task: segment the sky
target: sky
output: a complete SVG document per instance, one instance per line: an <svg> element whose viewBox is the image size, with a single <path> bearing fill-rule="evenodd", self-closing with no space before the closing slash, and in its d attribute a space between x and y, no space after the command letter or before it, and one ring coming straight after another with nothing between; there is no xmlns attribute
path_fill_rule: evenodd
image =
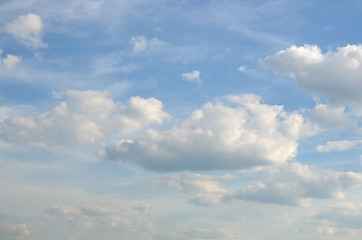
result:
<svg viewBox="0 0 362 240"><path fill-rule="evenodd" d="M362 2L358 0L343 1L243 0L196 1L188 0L1 0L0 8L0 238L6 240L120 240L286 240L361 239L362 235L362 33L359 29L362 23Z"/></svg>

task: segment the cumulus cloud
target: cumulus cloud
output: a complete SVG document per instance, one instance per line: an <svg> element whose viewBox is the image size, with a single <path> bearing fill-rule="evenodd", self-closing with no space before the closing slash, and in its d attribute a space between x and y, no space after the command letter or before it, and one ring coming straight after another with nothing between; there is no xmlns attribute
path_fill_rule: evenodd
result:
<svg viewBox="0 0 362 240"><path fill-rule="evenodd" d="M66 221L72 225L75 225L89 229L99 228L100 226L104 229L113 229L115 228L120 229L124 232L150 233L155 231L155 227L152 222L146 219L142 218L135 219L124 216L121 216L119 209L112 207L100 205L94 205L79 207L75 207L59 205L54 205L46 210L48 214L58 218Z"/></svg>
<svg viewBox="0 0 362 240"><path fill-rule="evenodd" d="M202 83L202 81L200 77L200 72L197 70L193 70L192 72L186 73L182 73L181 75L182 79L188 81L198 83L200 86Z"/></svg>
<svg viewBox="0 0 362 240"><path fill-rule="evenodd" d="M351 172L340 172L332 170L319 169L312 166L302 164L297 162L288 163L274 170L271 178L264 181L255 182L239 192L235 197L239 199L251 201L256 201L268 203L274 203L282 205L308 205L311 198L323 199L330 198L344 199L346 191L352 187L357 186L362 184L362 174Z"/></svg>
<svg viewBox="0 0 362 240"><path fill-rule="evenodd" d="M12 238L23 238L31 235L32 229L31 225L27 224L20 224L10 223L6 223L1 225L0 226L0 237L7 238L5 239Z"/></svg>
<svg viewBox="0 0 362 240"><path fill-rule="evenodd" d="M114 161L120 161L127 164L136 164L150 170L159 171L208 170L235 170L283 163L295 157L297 153L297 140L313 132L313 128L309 122L296 112L288 113L284 111L282 106L262 104L259 96L248 94L240 96L230 96L225 99L227 104L219 103L207 103L200 109L195 111L184 121L170 130L158 131L150 129L142 136L134 140L122 141L105 147L99 154L103 159Z"/></svg>
<svg viewBox="0 0 362 240"><path fill-rule="evenodd" d="M186 232L185 235L191 239L204 240L210 239L227 240L251 240L254 238L244 233L237 232L229 229L220 228L212 229L205 228L201 228L199 229L193 229Z"/></svg>
<svg viewBox="0 0 362 240"><path fill-rule="evenodd" d="M219 204L225 201L229 197L231 196L233 192L222 185L220 181L230 180L233 177L229 175L219 176L215 176L196 174L187 174L182 176L176 175L148 180L148 184L153 187L158 187L163 186L170 187L179 191L180 191L189 196L188 202L200 206L206 206Z"/></svg>
<svg viewBox="0 0 362 240"><path fill-rule="evenodd" d="M7 69L11 69L15 67L18 63L22 61L22 58L20 57L9 54L6 56L7 57L3 59L3 63L4 63Z"/></svg>
<svg viewBox="0 0 362 240"><path fill-rule="evenodd" d="M242 72L247 72L247 67L243 65L242 65L236 69L239 71Z"/></svg>
<svg viewBox="0 0 362 240"><path fill-rule="evenodd" d="M144 213L147 214L148 214L148 213L152 207L151 204L147 203L142 203L144 204L137 204L133 205L133 209Z"/></svg>
<svg viewBox="0 0 362 240"><path fill-rule="evenodd" d="M336 234L343 235L354 235L361 229L362 223L362 204L354 202L341 202L330 206L316 213L306 216L302 217L297 230L300 231L304 231L315 232L322 235L332 235Z"/></svg>
<svg viewBox="0 0 362 240"><path fill-rule="evenodd" d="M344 151L349 149L358 144L362 143L362 141L360 140L348 141L350 140L344 140L342 141L329 141L324 145L320 145L316 147L316 150L319 152L323 152L340 151Z"/></svg>
<svg viewBox="0 0 362 240"><path fill-rule="evenodd" d="M131 38L130 43L133 47L133 51L136 52L141 52L148 49L153 49L158 48L166 44L164 43L166 42L161 41L157 38L153 38L148 40L146 37L142 36L135 36Z"/></svg>
<svg viewBox="0 0 362 240"><path fill-rule="evenodd" d="M305 45L303 46L293 46L269 56L262 60L263 65L278 74L289 76L296 80L298 86L314 94L320 95L324 97L330 102L336 104L358 104L362 99L361 90L362 92L362 83L361 79L362 71L362 45L348 45L344 47L338 48L335 52L331 51L323 53L319 47L315 45Z"/></svg>
<svg viewBox="0 0 362 240"><path fill-rule="evenodd" d="M153 98L146 99L139 97L132 97L126 105L114 101L109 96L109 92L95 91L81 91L72 90L60 93L55 93L55 97L60 98L67 98L51 111L31 116L14 116L3 120L0 130L0 137L8 142L15 143L34 143L38 142L50 145L55 144L78 144L95 143L98 139L107 137L112 134L119 134L123 136L128 136L152 124L161 124L165 119L170 118L168 114L162 110L163 107L161 102Z"/></svg>
<svg viewBox="0 0 362 240"><path fill-rule="evenodd" d="M353 118L351 113L350 112L346 112L346 108L344 107L335 107L325 104L318 104L312 111L312 117L315 122L322 128L327 129L342 129L349 126L353 126L356 125L356 121Z"/></svg>
<svg viewBox="0 0 362 240"><path fill-rule="evenodd" d="M30 14L20 16L13 21L5 24L1 27L1 31L9 34L13 36L17 41L25 46L35 48L42 48L47 47L47 44L43 43L41 36L43 29L43 25L42 20L40 16L35 14L29 13Z"/></svg>
<svg viewBox="0 0 362 240"><path fill-rule="evenodd" d="M318 219L327 220L332 223L333 223L334 226L340 226L348 228L356 229L360 229L362 225L362 203L344 202L340 203L338 203L329 207L316 215L315 217Z"/></svg>
<svg viewBox="0 0 362 240"><path fill-rule="evenodd" d="M22 61L22 59L21 57L9 54L6 54L8 55L4 58L0 58L0 71L1 69L1 65L4 64L6 69L9 70L15 68L16 65ZM0 56L2 55L3 51L4 50L0 49Z"/></svg>

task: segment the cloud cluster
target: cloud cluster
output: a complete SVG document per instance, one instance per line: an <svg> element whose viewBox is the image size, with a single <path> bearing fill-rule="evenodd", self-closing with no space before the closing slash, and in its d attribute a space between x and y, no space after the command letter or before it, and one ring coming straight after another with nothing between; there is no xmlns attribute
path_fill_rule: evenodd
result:
<svg viewBox="0 0 362 240"><path fill-rule="evenodd" d="M207 206L219 204L225 201L229 197L233 195L233 191L228 189L221 184L220 181L230 180L233 177L229 175L220 176L216 176L195 174L188 174L184 175L176 175L148 180L147 183L149 185L153 188L156 187L170 187L177 190L182 192L188 196L188 202L200 206Z"/></svg>
<svg viewBox="0 0 362 240"><path fill-rule="evenodd" d="M0 237L2 237L4 239L9 239L15 238L13 239L23 238L31 235L32 229L31 225L27 224L26 224L7 223L0 225Z"/></svg>
<svg viewBox="0 0 362 240"><path fill-rule="evenodd" d="M356 235L356 233L360 231L362 224L362 204L357 202L341 202L327 207L324 209L310 215L305 216L300 219L299 222L294 224L297 225L297 231L302 231L315 232L322 235L329 235L329 236L338 234L341 235Z"/></svg>
<svg viewBox="0 0 362 240"><path fill-rule="evenodd" d="M229 229L219 228L212 229L204 228L198 228L200 229L195 229L187 231L185 234L187 239L207 240L207 239L228 240L250 240L254 239L254 238L244 233L233 231Z"/></svg>
<svg viewBox="0 0 362 240"><path fill-rule="evenodd" d="M157 38L153 38L148 40L146 37L142 36L136 36L131 38L130 43L133 47L133 51L136 52L140 52L144 51L148 49L153 49L158 48L166 44L164 43L166 42L161 41Z"/></svg>
<svg viewBox="0 0 362 240"><path fill-rule="evenodd" d="M108 146L98 154L106 160L119 161L128 164L137 164L147 169L156 171L213 170L235 170L283 163L295 157L297 153L298 140L302 137L313 133L313 126L297 112L288 113L284 111L282 106L262 104L259 96L248 94L240 96L230 96L226 98L226 104L220 103L206 103L202 109L197 110L179 125L169 130L162 131L148 130L145 134L134 140L123 140Z"/></svg>
<svg viewBox="0 0 362 240"><path fill-rule="evenodd" d="M152 208L151 204L147 203L142 203L144 204L137 204L133 205L133 209L144 213L147 214L148 214L151 208Z"/></svg>
<svg viewBox="0 0 362 240"><path fill-rule="evenodd" d="M72 90L61 93L54 93L57 98L65 98L67 99L50 111L32 116L14 116L3 120L0 129L0 138L12 143L27 143L38 142L50 145L55 144L80 144L95 143L98 139L107 137L112 134L119 134L123 136L128 136L152 124L160 124L170 116L164 110L161 102L153 98L146 99L139 97L132 97L126 105L114 101L108 96L108 92L96 91L78 91Z"/></svg>
<svg viewBox="0 0 362 240"><path fill-rule="evenodd" d="M332 170L322 169L309 165L293 162L270 168L262 175L261 179L243 187L244 181L232 175L223 175L219 176L195 174L178 174L150 179L143 183L151 187L153 191L161 187L165 187L177 190L187 196L187 202L199 206L209 206L223 204L232 201L243 201L269 203L281 205L300 206L306 206L310 205L312 199L344 199L347 191L354 187L362 185L362 174L351 172L341 172ZM232 185L226 183L232 181Z"/></svg>
<svg viewBox="0 0 362 240"><path fill-rule="evenodd" d="M306 165L296 162L285 164L273 171L271 178L253 183L246 188L237 193L236 198L238 199L268 203L274 203L282 205L308 205L311 198L323 199L330 198L344 199L346 191L352 187L357 186L362 184L362 174L351 172L340 172L332 170L321 169L308 165Z"/></svg>
<svg viewBox="0 0 362 240"><path fill-rule="evenodd" d="M335 107L325 104L318 104L312 111L312 118L321 128L326 129L330 129L334 130L341 129L348 127L355 126L357 122L353 118L352 113L351 112L347 112L345 107Z"/></svg>
<svg viewBox="0 0 362 240"><path fill-rule="evenodd" d="M110 230L115 229L121 229L123 233L127 232L146 233L144 232L151 233L155 231L155 227L149 220L145 219L134 219L122 216L121 216L120 212L122 212L117 208L107 206L99 205L94 205L79 207L75 207L59 205L54 205L46 210L49 214L59 219L64 220L68 222L72 225L76 225L88 229L96 229L100 227Z"/></svg>
<svg viewBox="0 0 362 240"><path fill-rule="evenodd" d="M314 94L320 95L324 97L330 102L334 104L358 104L362 99L361 90L362 92L362 83L361 79L362 71L362 45L349 45L339 48L335 52L331 51L323 53L319 47L314 45L305 45L299 47L293 46L269 56L262 60L263 65L278 74L289 76L296 80L298 86Z"/></svg>
<svg viewBox="0 0 362 240"><path fill-rule="evenodd" d="M40 16L35 14L29 13L30 14L20 16L16 19L11 22L6 23L1 27L1 31L7 33L11 35L20 43L27 47L38 48L43 48L47 47L47 44L43 43L41 36L43 28L42 20Z"/></svg>
<svg viewBox="0 0 362 240"><path fill-rule="evenodd" d="M360 229L362 225L362 204L360 203L347 202L344 202L333 205L314 216L318 219L322 220L326 220L336 227L349 228L356 229Z"/></svg>
<svg viewBox="0 0 362 240"><path fill-rule="evenodd" d="M181 75L182 79L190 82L194 82L200 85L202 84L202 81L200 77L200 72L197 70L193 70L192 72L186 73L182 73Z"/></svg>

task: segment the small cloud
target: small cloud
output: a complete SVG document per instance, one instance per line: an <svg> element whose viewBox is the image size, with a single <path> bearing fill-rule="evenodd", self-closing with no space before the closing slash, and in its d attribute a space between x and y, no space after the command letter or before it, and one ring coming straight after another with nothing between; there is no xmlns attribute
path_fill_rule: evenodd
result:
<svg viewBox="0 0 362 240"><path fill-rule="evenodd" d="M144 213L147 214L148 214L149 210L153 207L148 203L143 203L145 204L137 204L133 206L133 209Z"/></svg>
<svg viewBox="0 0 362 240"><path fill-rule="evenodd" d="M241 72L247 72L248 70L246 66L243 65L237 68L237 70Z"/></svg>
<svg viewBox="0 0 362 240"><path fill-rule="evenodd" d="M133 46L133 51L135 52L139 52L143 51L147 49L151 49L158 48L166 44L164 43L166 42L161 41L157 38L153 38L148 40L146 37L142 36L136 36L131 38L130 42Z"/></svg>
<svg viewBox="0 0 362 240"><path fill-rule="evenodd" d="M328 141L325 146L321 145L317 146L316 149L319 152L323 152L340 151L345 151L360 143L362 143L362 141L358 140L351 141L345 140L343 141Z"/></svg>
<svg viewBox="0 0 362 240"><path fill-rule="evenodd" d="M43 25L42 20L40 16L35 14L29 13L30 14L20 16L12 22L7 23L2 26L0 30L13 36L16 40L22 44L27 47L38 48L46 48L48 45L42 42L41 35L43 29Z"/></svg>
<svg viewBox="0 0 362 240"><path fill-rule="evenodd" d="M193 72L186 73L182 73L181 78L182 76L182 79L187 81L199 83L197 84L201 85L202 83L202 81L200 77L200 71L196 70L191 71Z"/></svg>
<svg viewBox="0 0 362 240"><path fill-rule="evenodd" d="M22 58L20 57L9 54L7 54L7 56L3 61L7 69L11 69L15 67L16 65L22 61Z"/></svg>
<svg viewBox="0 0 362 240"><path fill-rule="evenodd" d="M22 61L22 58L14 55L8 54L7 54L6 58L2 59L1 56L4 50L0 49L0 71L1 69L1 65L4 64L6 68L7 69L9 70L15 67L18 63Z"/></svg>

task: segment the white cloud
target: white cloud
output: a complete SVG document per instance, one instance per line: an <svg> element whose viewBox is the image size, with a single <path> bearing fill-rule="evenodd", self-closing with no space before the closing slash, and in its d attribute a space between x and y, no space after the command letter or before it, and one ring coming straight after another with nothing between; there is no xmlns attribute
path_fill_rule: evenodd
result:
<svg viewBox="0 0 362 240"><path fill-rule="evenodd" d="M81 208L82 213L88 216L106 216L118 214L120 211L119 209L107 206L97 205L89 205Z"/></svg>
<svg viewBox="0 0 362 240"><path fill-rule="evenodd" d="M147 203L142 203L144 204L137 204L133 205L133 209L144 213L147 214L148 214L151 208L152 208L151 204Z"/></svg>
<svg viewBox="0 0 362 240"><path fill-rule="evenodd" d="M31 235L32 229L31 225L27 224L20 224L10 223L6 223L1 225L0 226L0 237L4 237L5 239L12 238L23 238Z"/></svg>
<svg viewBox="0 0 362 240"><path fill-rule="evenodd" d="M250 236L246 234L234 231L229 229L219 228L212 229L204 228L200 228L198 229L193 229L186 232L185 235L191 239L204 240L210 239L225 240L251 240L254 239Z"/></svg>
<svg viewBox="0 0 362 240"><path fill-rule="evenodd" d="M220 181L227 180L233 177L229 175L219 176L215 176L195 174L187 174L185 175L176 175L165 177L148 180L148 184L153 187L164 186L170 187L177 190L182 192L189 196L191 196L188 200L188 202L196 205L203 206L214 205L219 204L225 201L227 197L231 196L233 192L227 188L223 187Z"/></svg>
<svg viewBox="0 0 362 240"><path fill-rule="evenodd" d="M263 104L258 96L250 94L241 96L230 96L226 98L227 104L217 103L207 103L200 109L195 111L179 125L169 130L159 132L155 130L148 130L143 136L131 141L121 141L113 145L107 146L104 151L99 152L100 156L107 160L118 161L129 164L137 164L149 170L164 171L207 170L235 170L283 163L295 157L297 153L298 139L312 133L312 126L299 114L295 112L289 113L285 112L281 106Z"/></svg>
<svg viewBox="0 0 362 240"><path fill-rule="evenodd" d="M19 16L18 18L11 22L4 24L1 28L2 31L12 35L15 39L25 46L35 48L42 48L47 47L47 44L43 43L41 37L43 26L42 20L40 16L35 14L29 13L30 14Z"/></svg>
<svg viewBox="0 0 362 240"><path fill-rule="evenodd" d="M317 146L316 149L319 152L323 152L340 151L344 151L349 149L358 144L362 143L362 141L361 140L347 141L349 140L344 140L342 141L328 141L325 146L321 145Z"/></svg>
<svg viewBox="0 0 362 240"><path fill-rule="evenodd" d="M25 143L40 142L48 145L57 144L72 144L77 143L81 144L94 143L100 138L104 138L112 134L120 134L123 136L128 136L152 124L162 124L163 120L169 118L168 114L162 110L162 103L154 98L144 99L140 97L132 97L126 105L114 101L109 97L107 92L97 91L81 91L71 90L60 93L55 93L56 98L61 98L65 97L66 101L61 102L60 104L50 111L32 116L15 116L5 119L0 128L0 137L8 142L17 143Z"/></svg>
<svg viewBox="0 0 362 240"><path fill-rule="evenodd" d="M6 68L7 69L9 70L13 68L19 63L23 60L22 59L21 57L9 54L7 54L6 58L3 58L2 60L1 56L4 50L0 49L0 71L1 69L1 65L4 64Z"/></svg>
<svg viewBox="0 0 362 240"><path fill-rule="evenodd" d="M192 72L186 73L182 73L181 75L182 79L187 81L199 83L197 84L201 85L202 83L202 81L200 77L200 72L197 70L193 70Z"/></svg>
<svg viewBox="0 0 362 240"><path fill-rule="evenodd" d="M328 220L330 222L336 227L342 227L356 229L360 229L362 225L362 203L344 202L342 202L334 205L319 213L314 216L318 219Z"/></svg>
<svg viewBox="0 0 362 240"><path fill-rule="evenodd" d="M264 181L255 182L239 192L235 197L239 199L251 201L256 201L268 203L274 203L282 205L309 205L311 197L320 199L331 198L344 199L346 191L350 188L362 184L362 174L351 172L340 172L332 170L319 169L315 167L295 162L282 165L281 167L275 169L271 178Z"/></svg>
<svg viewBox="0 0 362 240"><path fill-rule="evenodd" d="M330 102L336 104L358 104L362 99L361 90L362 92L362 82L360 81L362 72L362 45L348 45L344 47L338 48L336 52L330 51L326 53L322 53L321 49L314 45L305 45L300 47L292 46L285 50L281 50L275 54L268 56L262 61L263 65L278 74L287 75L295 79L298 86L314 94L322 95Z"/></svg>
<svg viewBox="0 0 362 240"><path fill-rule="evenodd" d="M133 45L133 51L138 52L145 51L143 50L149 49L153 49L158 48L166 44L164 43L166 42L161 41L157 38L153 38L148 40L146 37L142 36L134 36L136 37L132 37L130 41L131 45Z"/></svg>
<svg viewBox="0 0 362 240"><path fill-rule="evenodd" d="M239 71L242 72L247 72L247 67L243 65L242 65L236 69Z"/></svg>
<svg viewBox="0 0 362 240"><path fill-rule="evenodd" d="M305 216L299 220L298 227L296 230L301 231L315 232L322 235L331 235L338 234L339 236L346 235L348 239L352 235L356 235L356 233L360 231L362 224L362 204L355 202L342 202L329 206L327 208L312 214L312 215Z"/></svg>
<svg viewBox="0 0 362 240"><path fill-rule="evenodd" d="M8 54L6 58L3 59L3 61L7 69L11 69L15 67L16 65L22 61L22 58L20 57L9 54Z"/></svg>
<svg viewBox="0 0 362 240"><path fill-rule="evenodd" d="M341 129L350 126L356 125L356 121L352 118L352 114L346 111L345 107L334 107L324 104L318 104L312 111L312 117L313 119L317 124L323 128L330 129Z"/></svg>
<svg viewBox="0 0 362 240"><path fill-rule="evenodd" d="M132 232L139 234L149 234L155 231L156 227L152 222L147 219L143 218L132 218L120 215L121 211L119 209L107 206L95 205L79 207L75 207L59 205L54 205L56 206L49 207L46 211L51 215L60 219L68 222L72 225L76 225L87 229L96 229L100 228L107 230L118 229L122 230L122 233L126 235Z"/></svg>

